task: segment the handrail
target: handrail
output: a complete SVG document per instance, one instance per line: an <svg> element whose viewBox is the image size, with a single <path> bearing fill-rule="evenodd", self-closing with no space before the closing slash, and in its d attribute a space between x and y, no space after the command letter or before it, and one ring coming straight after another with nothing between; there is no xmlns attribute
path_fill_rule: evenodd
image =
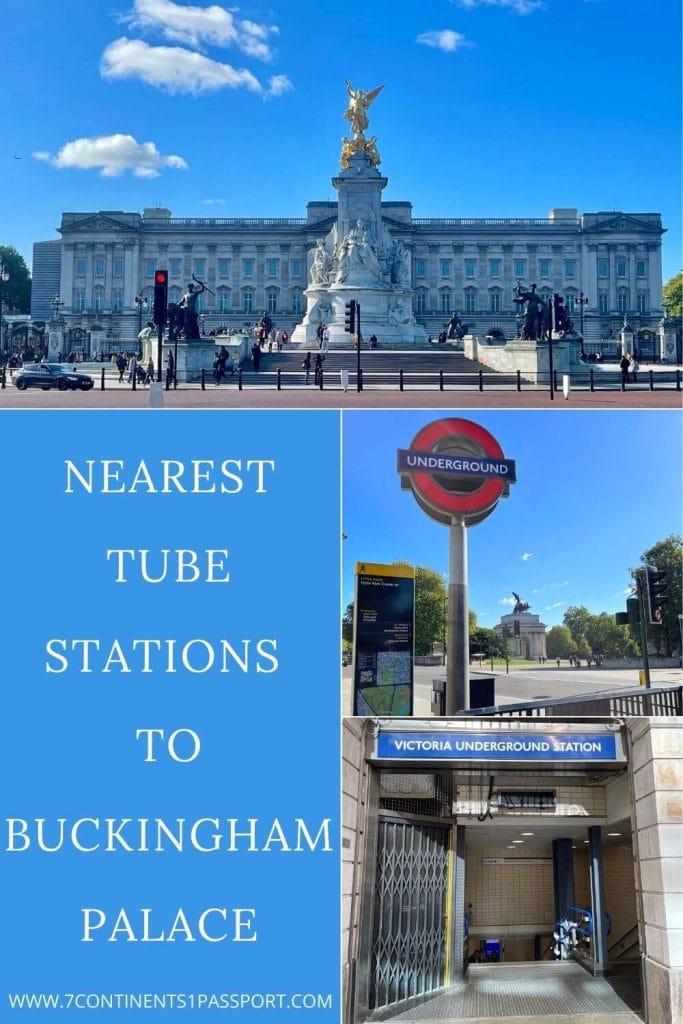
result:
<svg viewBox="0 0 683 1024"><path fill-rule="evenodd" d="M604 710L609 714L625 714L637 716L681 716L683 712L683 686L667 686L645 690L641 687L630 689L553 698L546 698L534 701L472 709L459 712L459 716L519 717L545 717L548 713L553 714L556 708L576 708L582 705L589 705L597 710L602 705L606 705ZM625 701L630 707L620 707Z"/></svg>

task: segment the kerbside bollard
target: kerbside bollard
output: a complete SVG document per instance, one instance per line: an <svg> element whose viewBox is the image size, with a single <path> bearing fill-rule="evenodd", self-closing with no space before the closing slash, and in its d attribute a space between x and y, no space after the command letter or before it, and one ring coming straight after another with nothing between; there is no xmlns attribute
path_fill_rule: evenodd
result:
<svg viewBox="0 0 683 1024"><path fill-rule="evenodd" d="M519 369L516 371L516 375L517 381L516 379L517 392L521 392L522 388L521 379L521 372Z"/></svg>
<svg viewBox="0 0 683 1024"><path fill-rule="evenodd" d="M205 370L202 366L201 371L200 382L201 386L201 390L204 391L205 389Z"/></svg>
<svg viewBox="0 0 683 1024"><path fill-rule="evenodd" d="M566 400L568 400L569 395L570 391L570 374L562 374L562 391Z"/></svg>
<svg viewBox="0 0 683 1024"><path fill-rule="evenodd" d="M443 369L439 369L439 390L442 391L444 390L444 376Z"/></svg>
<svg viewBox="0 0 683 1024"><path fill-rule="evenodd" d="M595 389L594 384L594 372L593 368L590 368L589 372L590 384L590 392L594 392Z"/></svg>
<svg viewBox="0 0 683 1024"><path fill-rule="evenodd" d="M7 367L3 366L1 380L1 389L4 390L6 389L6 368Z"/></svg>
<svg viewBox="0 0 683 1024"><path fill-rule="evenodd" d="M105 370L103 366L101 370L100 388L102 391L105 390Z"/></svg>
<svg viewBox="0 0 683 1024"><path fill-rule="evenodd" d="M516 480L516 463L507 459L495 438L482 427L468 420L448 418L430 422L414 437L409 449L398 451L398 471L403 489L410 490L423 511L432 518L449 527L449 574L446 648L448 652L446 677L445 716L451 716L470 708L467 527L483 521L509 492L509 485Z"/></svg>
<svg viewBox="0 0 683 1024"><path fill-rule="evenodd" d="M654 391L654 376L653 371L654 370L650 369L649 374L649 389L650 391Z"/></svg>
<svg viewBox="0 0 683 1024"><path fill-rule="evenodd" d="M276 387L279 392L281 389L281 370L278 366L277 370L276 383Z"/></svg>
<svg viewBox="0 0 683 1024"><path fill-rule="evenodd" d="M241 368L240 368L238 372L238 390L241 391L243 390L243 372Z"/></svg>
<svg viewBox="0 0 683 1024"><path fill-rule="evenodd" d="M676 390L679 391L681 390L681 372L678 368L676 371Z"/></svg>
<svg viewBox="0 0 683 1024"><path fill-rule="evenodd" d="M480 368L479 373L479 391L483 393L484 387L483 372Z"/></svg>
<svg viewBox="0 0 683 1024"><path fill-rule="evenodd" d="M401 367L399 370L399 389L402 393L404 389L404 383L403 370Z"/></svg>

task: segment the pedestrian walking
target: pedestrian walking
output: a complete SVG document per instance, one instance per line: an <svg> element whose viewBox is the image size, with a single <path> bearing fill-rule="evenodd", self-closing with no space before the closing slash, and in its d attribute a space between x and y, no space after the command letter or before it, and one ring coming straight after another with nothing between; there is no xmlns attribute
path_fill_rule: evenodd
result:
<svg viewBox="0 0 683 1024"><path fill-rule="evenodd" d="M309 383L309 376L311 368L311 353L312 352L308 351L302 363L302 367L304 370L304 382L307 386Z"/></svg>
<svg viewBox="0 0 683 1024"><path fill-rule="evenodd" d="M633 383L637 383L637 376L639 369L639 363L636 356L634 355L631 362L630 366L631 372L631 379Z"/></svg>
<svg viewBox="0 0 683 1024"><path fill-rule="evenodd" d="M261 357L261 348L259 343L255 343L252 349L252 359L254 371L258 373L260 365Z"/></svg>
<svg viewBox="0 0 683 1024"><path fill-rule="evenodd" d="M630 365L630 361L628 356L625 352L619 364L621 372L622 386L626 385L628 381Z"/></svg>
<svg viewBox="0 0 683 1024"><path fill-rule="evenodd" d="M122 383L124 374L127 368L127 361L124 355L120 353L116 360L116 366L119 373L119 383Z"/></svg>
<svg viewBox="0 0 683 1024"><path fill-rule="evenodd" d="M169 390L175 378L175 363L173 353L169 350L167 358L166 373L166 390Z"/></svg>
<svg viewBox="0 0 683 1024"><path fill-rule="evenodd" d="M155 369L153 357L150 355L147 362L146 372L145 379L145 384L150 385L154 380L154 375Z"/></svg>
<svg viewBox="0 0 683 1024"><path fill-rule="evenodd" d="M128 382L132 384L133 380L136 378L137 370L137 357L133 354L129 360L128 369Z"/></svg>
<svg viewBox="0 0 683 1024"><path fill-rule="evenodd" d="M326 357L321 352L316 353L314 376L314 381L316 385L320 385L322 381L323 363Z"/></svg>

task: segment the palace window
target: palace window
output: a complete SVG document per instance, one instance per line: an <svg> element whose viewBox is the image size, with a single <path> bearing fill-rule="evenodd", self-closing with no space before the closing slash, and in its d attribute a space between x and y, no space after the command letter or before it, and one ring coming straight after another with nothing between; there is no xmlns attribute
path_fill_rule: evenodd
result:
<svg viewBox="0 0 683 1024"><path fill-rule="evenodd" d="M539 275L540 279L549 279L551 275L551 261L547 259L540 259L539 262Z"/></svg>
<svg viewBox="0 0 683 1024"><path fill-rule="evenodd" d="M93 290L93 308L96 313L101 313L104 307L104 291L100 288L98 288Z"/></svg>
<svg viewBox="0 0 683 1024"><path fill-rule="evenodd" d="M451 293L447 290L442 290L440 297L441 313L447 313L451 311Z"/></svg>
<svg viewBox="0 0 683 1024"><path fill-rule="evenodd" d="M598 308L600 314L608 314L609 310L609 296L607 291L601 290L598 297Z"/></svg>
<svg viewBox="0 0 683 1024"><path fill-rule="evenodd" d="M523 260L516 260L514 264L514 274L517 279L524 279L526 272L526 262Z"/></svg>
<svg viewBox="0 0 683 1024"><path fill-rule="evenodd" d="M292 309L293 313L300 314L302 311L302 293L298 290L294 290L292 293Z"/></svg>
<svg viewBox="0 0 683 1024"><path fill-rule="evenodd" d="M476 261L468 259L469 260L465 260L465 277L469 279L474 279L476 276Z"/></svg>
<svg viewBox="0 0 683 1024"><path fill-rule="evenodd" d="M230 294L228 290L224 288L220 288L217 293L217 311L220 313L228 313L230 309Z"/></svg>
<svg viewBox="0 0 683 1024"><path fill-rule="evenodd" d="M269 291L267 294L267 306L269 314L273 314L277 312L277 291Z"/></svg>
<svg viewBox="0 0 683 1024"><path fill-rule="evenodd" d="M254 269L254 259L244 259L242 262L243 277L253 277Z"/></svg>
<svg viewBox="0 0 683 1024"><path fill-rule="evenodd" d="M112 293L112 313L119 314L123 312L123 291L120 289L114 289Z"/></svg>
<svg viewBox="0 0 683 1024"><path fill-rule="evenodd" d="M245 290L243 294L243 312L251 314L253 311L253 292L249 290Z"/></svg>
<svg viewBox="0 0 683 1024"><path fill-rule="evenodd" d="M94 260L94 273L95 277L104 277L105 273L105 262L104 258L99 258L99 257Z"/></svg>
<svg viewBox="0 0 683 1024"><path fill-rule="evenodd" d="M279 260L275 259L269 259L267 262L267 276L270 278L277 278L279 273Z"/></svg>
<svg viewBox="0 0 683 1024"><path fill-rule="evenodd" d="M153 277L155 273L156 267L156 260L152 259L146 259L146 276Z"/></svg>
<svg viewBox="0 0 683 1024"><path fill-rule="evenodd" d="M181 276L182 272L182 263L181 259L175 258L170 260L170 275L173 277L177 277Z"/></svg>
<svg viewBox="0 0 683 1024"><path fill-rule="evenodd" d="M194 262L194 274L198 277L202 278L205 274L205 259L196 259Z"/></svg>
<svg viewBox="0 0 683 1024"><path fill-rule="evenodd" d="M609 275L609 263L608 259L601 258L597 260L597 268L598 278L603 279L607 279Z"/></svg>
<svg viewBox="0 0 683 1024"><path fill-rule="evenodd" d="M416 262L416 277L426 277L426 261L423 259L417 259Z"/></svg>
<svg viewBox="0 0 683 1024"><path fill-rule="evenodd" d="M629 304L629 294L627 290L622 290L618 292L617 301L617 307L620 314L624 314L628 312Z"/></svg>
<svg viewBox="0 0 683 1024"><path fill-rule="evenodd" d="M441 262L441 277L449 277L451 273L451 261L444 258Z"/></svg>
<svg viewBox="0 0 683 1024"><path fill-rule="evenodd" d="M415 298L415 313L422 314L426 313L426 293L424 290L418 292Z"/></svg>
<svg viewBox="0 0 683 1024"><path fill-rule="evenodd" d="M575 295L572 293L568 293L565 298L565 303L567 310L570 315L575 315Z"/></svg>
<svg viewBox="0 0 683 1024"><path fill-rule="evenodd" d="M75 262L75 272L77 277L84 277L86 274L86 258L78 257Z"/></svg>
<svg viewBox="0 0 683 1024"><path fill-rule="evenodd" d="M291 276L294 278L301 278L303 275L303 261L300 259L296 259L291 261Z"/></svg>
<svg viewBox="0 0 683 1024"><path fill-rule="evenodd" d="M495 313L500 313L500 294L497 290L490 293L490 312Z"/></svg>
<svg viewBox="0 0 683 1024"><path fill-rule="evenodd" d="M500 260L495 259L489 261L489 274L490 278L495 279L500 277Z"/></svg>
<svg viewBox="0 0 683 1024"><path fill-rule="evenodd" d="M644 291L639 291L637 295L637 306L638 312L642 315L648 313L648 293Z"/></svg>
<svg viewBox="0 0 683 1024"><path fill-rule="evenodd" d="M82 314L85 308L85 289L78 289L74 291L74 312L78 314Z"/></svg>
<svg viewBox="0 0 683 1024"><path fill-rule="evenodd" d="M638 278L642 278L646 276L646 264L644 260L637 260L636 263L636 275Z"/></svg>
<svg viewBox="0 0 683 1024"><path fill-rule="evenodd" d="M124 259L118 257L113 259L113 275L116 279L124 276Z"/></svg>
<svg viewBox="0 0 683 1024"><path fill-rule="evenodd" d="M567 278L575 278L576 274L576 262L573 260L566 260L564 264L565 276Z"/></svg>
<svg viewBox="0 0 683 1024"><path fill-rule="evenodd" d="M617 272L617 277L621 278L625 278L627 275L627 261L623 259L619 259L616 264Z"/></svg>
<svg viewBox="0 0 683 1024"><path fill-rule="evenodd" d="M206 301L204 293L200 293L197 300L196 309L198 313L203 313L206 309Z"/></svg>
<svg viewBox="0 0 683 1024"><path fill-rule="evenodd" d="M477 294L475 289L466 290L465 297L465 311L468 313L475 313L477 310Z"/></svg>
<svg viewBox="0 0 683 1024"><path fill-rule="evenodd" d="M221 277L228 277L230 274L230 259L224 258L218 259L218 275Z"/></svg>

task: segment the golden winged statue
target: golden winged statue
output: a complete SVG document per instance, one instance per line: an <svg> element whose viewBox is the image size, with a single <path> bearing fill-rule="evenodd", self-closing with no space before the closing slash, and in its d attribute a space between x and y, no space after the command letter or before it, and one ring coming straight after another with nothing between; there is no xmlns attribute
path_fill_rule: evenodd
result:
<svg viewBox="0 0 683 1024"><path fill-rule="evenodd" d="M351 125L354 134L361 135L369 125L367 110L384 87L381 85L370 91L354 88L348 80L345 83L349 100L349 105L343 116Z"/></svg>

